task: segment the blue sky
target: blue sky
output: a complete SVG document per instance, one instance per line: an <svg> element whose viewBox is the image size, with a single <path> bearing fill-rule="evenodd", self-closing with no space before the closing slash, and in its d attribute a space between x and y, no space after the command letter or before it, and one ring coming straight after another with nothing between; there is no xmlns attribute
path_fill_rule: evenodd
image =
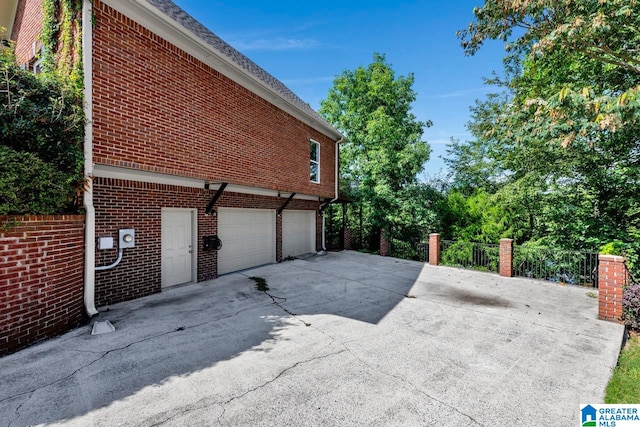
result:
<svg viewBox="0 0 640 427"><path fill-rule="evenodd" d="M473 8L482 4L482 0L460 0L445 2L429 0L413 1L343 1L326 0L322 2L288 1L267 2L251 0L238 1L173 0L180 6L215 33L284 83L304 100L317 110L331 87L334 78L345 70L369 65L375 52L384 54L398 75L415 74L414 90L418 93L413 112L421 121L432 120L435 126L425 130L423 139L429 142L433 151L422 178L437 176L446 167L440 157L446 155L446 145L452 137L463 140L470 138L465 126L469 119L469 109L476 99L481 99L492 90L483 84L483 77L490 77L493 70L501 73L504 50L501 43L491 41L473 57L465 57L455 31L466 27L473 17Z"/></svg>

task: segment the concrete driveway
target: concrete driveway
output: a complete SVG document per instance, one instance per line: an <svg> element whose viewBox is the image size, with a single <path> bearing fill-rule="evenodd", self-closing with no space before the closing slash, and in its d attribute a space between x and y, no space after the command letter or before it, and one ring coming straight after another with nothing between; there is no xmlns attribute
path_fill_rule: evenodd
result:
<svg viewBox="0 0 640 427"><path fill-rule="evenodd" d="M615 365L623 334L623 326L596 320L597 300L587 295L589 289L498 276L352 252L342 252L253 269L204 283L174 288L157 295L109 307L98 319L109 319L118 329L112 334L91 336L89 326L0 359L0 425L58 424L84 426L143 425L397 425L448 426L579 425L579 404L602 402L604 388ZM264 278L269 290L260 292L249 276Z"/></svg>

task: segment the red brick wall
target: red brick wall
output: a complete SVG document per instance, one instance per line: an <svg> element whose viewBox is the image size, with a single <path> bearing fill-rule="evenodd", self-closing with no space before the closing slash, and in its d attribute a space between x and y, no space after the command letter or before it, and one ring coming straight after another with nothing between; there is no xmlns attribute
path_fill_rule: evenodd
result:
<svg viewBox="0 0 640 427"><path fill-rule="evenodd" d="M93 48L94 163L159 172L297 193L333 197L335 145L330 139L237 84L99 1L94 2L95 23ZM309 181L309 138L321 143L321 184L314 184Z"/></svg>
<svg viewBox="0 0 640 427"><path fill-rule="evenodd" d="M622 309L623 289L626 285L628 280L628 272L623 257L610 255L599 255L598 274L598 283L599 305L598 315L600 319L620 322L622 315Z"/></svg>
<svg viewBox="0 0 640 427"><path fill-rule="evenodd" d="M20 0L18 4L14 25L12 29L11 40L16 42L15 52L17 61L20 64L28 63L33 57L33 45L40 33L42 29L43 12L42 11L42 0Z"/></svg>
<svg viewBox="0 0 640 427"><path fill-rule="evenodd" d="M0 355L9 353L46 338L62 333L83 323L85 319L83 299L84 233L84 216L28 216L8 217L0 216L0 224L13 224L15 220L20 225L0 230Z"/></svg>
<svg viewBox="0 0 640 427"><path fill-rule="evenodd" d="M136 233L136 247L125 251L122 262L115 268L104 271L96 271L96 306L102 306L161 292L161 218L162 208L197 208L198 228L198 262L197 280L202 281L215 278L217 274L217 251L207 252L201 250L203 236L217 234L217 216L205 216L204 211L217 191L168 185L100 178L94 180L94 202L96 210L96 237L112 236L117 243L118 230L122 228L134 228ZM215 207L233 207L244 208L277 209L285 202L284 198L270 197L224 192ZM117 258L117 250L96 250L96 264L101 265L109 265ZM293 199L286 209L299 209L318 210L319 202ZM317 217L317 249L321 248L321 218ZM276 238L281 257L281 221L277 221Z"/></svg>

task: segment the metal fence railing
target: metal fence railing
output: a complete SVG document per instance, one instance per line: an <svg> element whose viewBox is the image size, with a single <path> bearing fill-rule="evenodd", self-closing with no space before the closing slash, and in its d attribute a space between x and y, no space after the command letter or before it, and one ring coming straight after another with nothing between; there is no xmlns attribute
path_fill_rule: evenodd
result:
<svg viewBox="0 0 640 427"><path fill-rule="evenodd" d="M546 247L514 245L512 254L513 275L519 277L545 280L560 283L593 287L598 288L598 253L589 251L577 251ZM500 245L461 241L442 240L439 264L455 267L499 273L500 269ZM429 243L421 239L415 239L403 240L390 235L389 240L389 255L394 257L425 262L429 262Z"/></svg>
<svg viewBox="0 0 640 427"><path fill-rule="evenodd" d="M583 286L598 287L598 253L566 250L546 247L529 247L515 245L513 252L514 276L530 278Z"/></svg>
<svg viewBox="0 0 640 427"><path fill-rule="evenodd" d="M389 255L395 257L404 259L413 260L424 262L429 262L429 246L428 242L421 241L420 239L411 239L407 241L392 237L389 237Z"/></svg>
<svg viewBox="0 0 640 427"><path fill-rule="evenodd" d="M441 264L450 266L499 273L499 245L470 242L441 240Z"/></svg>

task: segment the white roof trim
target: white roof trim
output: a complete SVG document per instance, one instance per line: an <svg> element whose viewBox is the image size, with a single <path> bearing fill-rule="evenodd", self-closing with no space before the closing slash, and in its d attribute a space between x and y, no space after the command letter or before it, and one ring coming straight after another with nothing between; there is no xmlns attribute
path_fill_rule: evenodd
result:
<svg viewBox="0 0 640 427"><path fill-rule="evenodd" d="M141 182L204 189L207 181L200 179L179 176L138 170L105 165L95 164L93 170L93 176L96 177L125 180L137 182ZM282 191L233 184L229 184L224 191L229 192L257 195L272 197L288 198L291 193ZM293 199L320 201L320 196L300 194L296 194ZM209 190L217 190L220 186L222 182L218 181L210 184Z"/></svg>
<svg viewBox="0 0 640 427"><path fill-rule="evenodd" d="M4 0L0 5L0 27L5 27L5 32L1 38L4 39L9 40L12 35L13 27L15 23L16 14L18 5L18 0Z"/></svg>

